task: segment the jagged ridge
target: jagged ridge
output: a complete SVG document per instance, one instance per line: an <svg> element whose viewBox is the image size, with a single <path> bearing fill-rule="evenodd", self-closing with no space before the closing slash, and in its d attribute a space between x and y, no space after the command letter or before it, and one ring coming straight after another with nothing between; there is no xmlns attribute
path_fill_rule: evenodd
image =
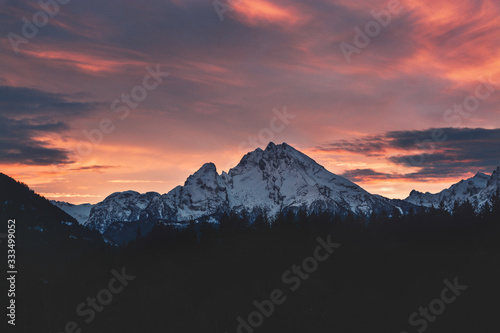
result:
<svg viewBox="0 0 500 333"><path fill-rule="evenodd" d="M453 208L455 201L460 203L469 200L476 210L480 210L483 205L488 202L500 186L500 166L495 170L494 170L491 176L481 173L477 173L474 177L461 181L438 193L432 194L428 192L424 193L413 190L405 200L413 204L428 207L439 207L442 202L445 209L450 210Z"/></svg>

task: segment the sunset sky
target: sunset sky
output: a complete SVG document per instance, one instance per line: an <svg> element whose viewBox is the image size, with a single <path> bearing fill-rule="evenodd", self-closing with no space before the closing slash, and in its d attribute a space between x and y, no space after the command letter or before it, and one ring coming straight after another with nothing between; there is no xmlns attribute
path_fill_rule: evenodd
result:
<svg viewBox="0 0 500 333"><path fill-rule="evenodd" d="M500 162L500 2L496 0L415 0L389 1L313 0L239 0L231 2L207 0L108 0L64 1L46 8L52 15L45 15L37 1L0 0L0 171L25 183L48 198L77 203L97 203L113 192L126 190L168 192L207 162L214 162L219 172L235 166L244 154L270 142L286 142L307 154L329 170L356 182L368 191L393 198L405 198L412 189L436 192L479 171L489 174Z"/></svg>

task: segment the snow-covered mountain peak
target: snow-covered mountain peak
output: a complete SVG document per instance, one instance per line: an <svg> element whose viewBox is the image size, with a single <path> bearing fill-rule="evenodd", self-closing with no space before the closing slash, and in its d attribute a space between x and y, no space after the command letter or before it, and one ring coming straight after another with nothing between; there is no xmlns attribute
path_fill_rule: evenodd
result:
<svg viewBox="0 0 500 333"><path fill-rule="evenodd" d="M117 192L110 195L103 201L93 206L90 215L88 222L89 227L99 230L100 232L104 232L109 225L114 222L125 221L135 221L139 220L143 211L153 202L160 198L160 194L153 192L142 194L135 191L126 191L124 192Z"/></svg>
<svg viewBox="0 0 500 333"><path fill-rule="evenodd" d="M190 176L189 176L185 182L184 187L189 186L196 186L196 184L200 185L204 184L210 186L214 188L218 186L220 182L220 177L217 172L215 164L211 163L205 163L200 169Z"/></svg>
<svg viewBox="0 0 500 333"><path fill-rule="evenodd" d="M276 144L273 142L269 142L264 151L287 151L287 150L291 151L295 151L299 152L297 150L286 143L284 142L280 144Z"/></svg>
<svg viewBox="0 0 500 333"><path fill-rule="evenodd" d="M389 211L410 205L399 201L396 206L391 200L372 195L357 185L342 177L330 172L306 155L285 143L277 145L271 142L267 146L265 150L258 148L244 156L237 166L219 175L214 163L207 163L186 179L184 186L178 186L163 196L157 194L150 196L131 191L112 195L93 208L90 220L92 226L102 231L113 222L133 222L143 220L165 220L175 222L185 222L201 218L211 218L230 211L238 213L246 212L255 217L257 213L264 212L271 220L280 212L305 208L307 212L328 211L343 214L349 212L368 214L375 211Z"/></svg>
<svg viewBox="0 0 500 333"><path fill-rule="evenodd" d="M216 172L217 172L215 164L211 162L207 163L205 163L195 174L203 173Z"/></svg>
<svg viewBox="0 0 500 333"><path fill-rule="evenodd" d="M88 203L84 204L76 205L70 203L59 201L51 200L53 201L49 201L54 205L58 207L77 220L80 224L85 225L87 222L93 205Z"/></svg>
<svg viewBox="0 0 500 333"><path fill-rule="evenodd" d="M276 149L276 144L273 142L269 142L265 149L267 151L271 150Z"/></svg>
<svg viewBox="0 0 500 333"><path fill-rule="evenodd" d="M418 205L429 207L438 207L442 201L446 209L451 210L453 207L455 202L463 202L468 200L478 209L490 200L491 196L500 186L500 167L498 167L491 176L489 176L483 173L477 173L474 177L463 180L440 192L435 194L428 193L423 193L413 190L405 201Z"/></svg>
<svg viewBox="0 0 500 333"><path fill-rule="evenodd" d="M490 178L489 178L487 186L489 186L488 187L493 185L498 184L500 183L500 166L498 166L493 172Z"/></svg>
<svg viewBox="0 0 500 333"><path fill-rule="evenodd" d="M451 193L458 194L463 194L465 195L471 193L475 193L479 190L486 188L489 180L491 177L483 173L477 173L476 175L468 179L462 180L456 184L452 185L449 189Z"/></svg>
<svg viewBox="0 0 500 333"><path fill-rule="evenodd" d="M473 178L486 178L490 177L486 174L481 172L478 172L478 174L477 172Z"/></svg>
<svg viewBox="0 0 500 333"><path fill-rule="evenodd" d="M119 199L118 200L126 198L135 197L140 195L140 193L135 191L129 190L128 191L120 192L115 192L109 195L106 199L110 200L114 199L113 200Z"/></svg>
<svg viewBox="0 0 500 333"><path fill-rule="evenodd" d="M485 187L490 176L480 172L477 172L475 176L470 179L472 182L483 187Z"/></svg>
<svg viewBox="0 0 500 333"><path fill-rule="evenodd" d="M317 171L325 169L314 160L285 143L277 145L272 142L270 142L264 151L259 148L245 155L237 166L229 171L229 175L233 176L256 166L263 171L271 172L274 171L283 171L286 169L294 168L305 169L313 169Z"/></svg>
<svg viewBox="0 0 500 333"><path fill-rule="evenodd" d="M231 209L261 210L266 212L270 218L274 217L279 211L304 207L309 211L330 210L340 212L352 211L358 213L369 213L374 210L376 199L360 187L346 179L330 172L309 157L285 143L277 145L273 143L269 143L265 150L257 149L250 153L246 154L238 165L229 171L227 190Z"/></svg>

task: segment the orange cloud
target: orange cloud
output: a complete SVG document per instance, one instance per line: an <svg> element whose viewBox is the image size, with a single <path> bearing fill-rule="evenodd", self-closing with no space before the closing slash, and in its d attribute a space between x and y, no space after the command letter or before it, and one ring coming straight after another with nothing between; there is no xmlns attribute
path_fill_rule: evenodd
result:
<svg viewBox="0 0 500 333"><path fill-rule="evenodd" d="M238 0L231 3L231 5L242 19L249 24L254 25L258 25L263 22L268 23L274 23L286 26L294 25L304 20L304 13L297 8L280 6L265 0L254 0L250 1L246 0Z"/></svg>
<svg viewBox="0 0 500 333"><path fill-rule="evenodd" d="M73 66L88 73L118 72L128 66L138 66L143 68L148 65L146 62L142 61L123 58L124 59L108 59L98 55L89 53L61 50L25 50L24 52L30 56L51 62L59 63L65 65Z"/></svg>
<svg viewBox="0 0 500 333"><path fill-rule="evenodd" d="M499 7L496 0L450 2L443 0L401 0L403 10L348 66L338 47L339 41L352 42L355 26L363 27L371 19L370 11L386 9L389 1L359 0L290 1L284 0L222 0L235 9L225 13L236 19L234 29L208 15L210 4L200 0L174 0L176 6L169 7L167 0L155 9L155 2L144 4L123 4L115 14L86 5L86 10L62 11L38 37L15 54L5 36L0 39L4 73L0 76L1 84L19 87L39 87L52 92L83 92L95 100L110 102L137 84L147 65L164 62L172 74L168 81L124 122L117 122L117 131L105 136L103 144L94 146L92 154L77 158L75 164L57 167L2 166L3 170L47 193L73 193L81 188L81 195L106 195L114 191L129 189L165 191L180 183L206 161L214 161L219 170L234 166L245 152L237 151L238 144L268 124L270 115L263 111L287 104L301 119L275 136L303 147L313 147L321 142L354 138L395 129L409 130L444 125L442 113L456 102L462 102L467 93L473 94L479 75L487 76L491 73L496 82L500 81ZM366 157L343 151L334 155L311 149L304 151L337 174L356 169L371 169L387 175L419 171L389 163L384 157L404 153L389 147L382 157ZM114 113L106 106L83 119L68 119L71 129L64 139L49 136L37 138L50 146L72 149L82 140L81 129L93 129L100 117L112 117ZM413 188L422 189L418 182L402 179L364 177L360 183L372 192L403 197ZM465 122L477 122L477 127L498 128L498 94L481 103L482 109ZM445 179L425 183L425 189L440 190L458 179ZM13 15L20 18L26 13L13 10ZM106 165L118 165L117 169L107 170ZM52 34L63 29L65 34Z"/></svg>

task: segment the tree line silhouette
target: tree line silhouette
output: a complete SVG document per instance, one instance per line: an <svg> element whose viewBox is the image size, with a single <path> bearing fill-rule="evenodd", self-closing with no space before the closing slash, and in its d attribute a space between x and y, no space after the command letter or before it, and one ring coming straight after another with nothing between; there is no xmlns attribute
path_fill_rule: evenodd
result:
<svg viewBox="0 0 500 333"><path fill-rule="evenodd" d="M221 216L219 224L192 221L181 228L162 223L155 225L150 233L144 236L138 228L136 239L125 245L117 247L105 243L99 234L79 226L66 214L21 184L3 180L0 196L0 216L2 220L16 218L19 226L17 243L19 247L18 332L64 332L68 321L76 321L83 332L237 332L237 318L255 310L253 302L267 299L271 290L283 287L282 273L312 254L318 238L330 236L334 242L342 244L328 260L319 264L317 271L304 281L300 289L287 295L287 302L277 307L274 313L256 332L418 332L408 321L409 315L439 296L445 279L451 280L456 277L470 288L434 322L429 324L427 332L498 332L496 320L500 275L500 196L498 191L478 213L469 202L456 203L451 212L439 207L414 209L404 216L398 211L363 216L320 213L309 215L303 210L281 213L271 222L263 213L251 221L248 215L226 214ZM123 267L137 278L87 325L75 312L77 305L107 287L113 269L119 270Z"/></svg>

